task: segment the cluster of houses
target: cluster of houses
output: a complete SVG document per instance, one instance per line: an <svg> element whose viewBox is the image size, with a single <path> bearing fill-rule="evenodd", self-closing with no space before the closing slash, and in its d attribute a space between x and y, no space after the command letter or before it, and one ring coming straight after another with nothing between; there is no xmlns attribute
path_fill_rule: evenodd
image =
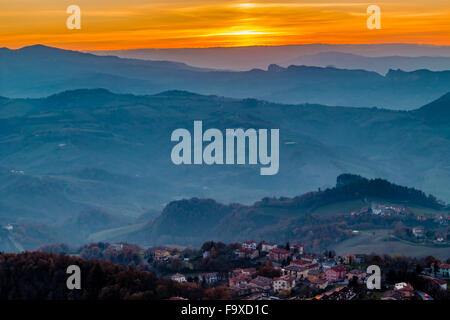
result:
<svg viewBox="0 0 450 320"><path fill-rule="evenodd" d="M309 255L304 252L304 246L300 244L293 244L284 247L280 247L274 243L249 241L244 241L235 252L236 258L248 259L262 263L270 262L274 269L279 271L280 277L271 278L259 275L257 268L243 268L231 270L226 280L217 273L201 274L197 276L199 280L208 284L225 283L229 288L233 297L242 298L256 297L260 299L278 295L282 292L288 294L297 287L306 285L323 291L328 287L346 283L355 276L361 282L365 281L366 273L361 270L349 270L341 257L329 258ZM353 255L345 257L347 264L364 262L364 255ZM156 251L153 259L169 259L169 253ZM171 277L173 281L186 282L186 277L180 274L176 274ZM341 299L345 290L340 293L337 291L332 294L327 295L325 299L331 299L335 296ZM202 254L205 259L209 256L207 251Z"/></svg>
<svg viewBox="0 0 450 320"><path fill-rule="evenodd" d="M197 280L199 283L203 282L208 285L213 285L222 280L222 278L218 272L212 272L208 273L204 273L200 274L197 276ZM170 277L171 279L172 280L181 283L187 282L185 275L178 273L176 273Z"/></svg>
<svg viewBox="0 0 450 320"><path fill-rule="evenodd" d="M431 241L436 244L441 245L447 245L448 243L445 238L438 234L437 235L433 233L433 238L426 238L426 232L424 227L422 226L419 226L412 228L412 233L417 240L422 242L427 241Z"/></svg>
<svg viewBox="0 0 450 320"><path fill-rule="evenodd" d="M171 253L167 250L155 250L153 255L153 259L154 261L163 262L169 261L172 257Z"/></svg>
<svg viewBox="0 0 450 320"><path fill-rule="evenodd" d="M399 283L395 284L393 290L389 290L385 292L381 298L383 300L410 300L415 296L415 292L414 289L411 284L404 282Z"/></svg>
<svg viewBox="0 0 450 320"><path fill-rule="evenodd" d="M416 217L418 221L423 222L431 221L444 227L449 225L450 223L450 215L446 216L439 214L438 214L433 217L431 217L423 215L419 215ZM420 226L413 228L412 232L416 238L424 238L425 234L425 230L423 226ZM441 236L437 236L435 240L433 241L437 244L441 244L448 243L448 241Z"/></svg>
<svg viewBox="0 0 450 320"><path fill-rule="evenodd" d="M442 225L449 225L450 223L450 215L444 216L439 214L434 216L433 221Z"/></svg>
<svg viewBox="0 0 450 320"><path fill-rule="evenodd" d="M371 214L384 217L393 216L406 216L412 213L408 208L402 206L396 205L389 205L372 203L371 206L364 207L357 211L352 212L351 215ZM429 221L429 220L442 225L448 225L450 222L450 215L437 214L433 216L429 215L417 215L416 218L419 221Z"/></svg>
<svg viewBox="0 0 450 320"><path fill-rule="evenodd" d="M364 207L358 211L352 212L351 215L370 214L376 215L379 216L405 216L410 213L410 210L402 206L394 205L389 205L372 203L371 205L372 206Z"/></svg>
<svg viewBox="0 0 450 320"><path fill-rule="evenodd" d="M356 268L351 266L361 266L365 264L366 255L357 254L349 254L344 257L335 256L331 258L323 255L310 255L305 253L303 245L299 244L293 244L289 246L280 247L273 243L246 241L235 251L236 258L250 259L256 265L271 265L280 276L271 278L261 275L256 267L233 269L226 275L215 273L205 273L197 276L199 280L209 285L220 284L228 286L233 297L240 299L255 299L259 300L274 299L279 299L280 296L295 297L296 290L306 287L314 288L319 292L325 292L312 299L333 300L349 300L355 297L355 293L347 286L352 281L356 281L360 284L365 284L368 277L364 268ZM399 283L394 286L392 290L385 291L381 299L390 300L408 300L415 296L414 289L409 283ZM447 291L447 283L444 279L450 279L450 265L442 263L436 271L436 277L423 275L424 279L429 281ZM171 277L173 281L186 282L186 277L181 274L176 274ZM155 254L155 259L166 259L168 254L162 252Z"/></svg>
<svg viewBox="0 0 450 320"><path fill-rule="evenodd" d="M366 214L379 216L383 217L396 216L402 216L404 217L412 213L410 210L405 207L397 205L392 205L380 204L372 203L371 205L363 208L357 211L352 212L351 215L366 215ZM437 214L433 216L431 214L427 215L418 215L414 218L420 222L424 222L431 221L435 223L440 225L445 226L449 225L450 221L450 215ZM419 226L412 228L412 233L416 239L424 241L425 237L425 230L423 226ZM436 244L447 244L446 239L440 236L438 236L432 241Z"/></svg>
<svg viewBox="0 0 450 320"><path fill-rule="evenodd" d="M411 211L408 210L408 209L402 206L392 205L376 204L372 204L371 209L372 214L376 215L385 216L392 216L397 215L404 216Z"/></svg>
<svg viewBox="0 0 450 320"><path fill-rule="evenodd" d="M153 261L160 262L167 262L176 259L180 259L180 255L178 253L174 253L166 249L158 249L158 250L147 252L145 258L147 258L148 260L149 256L151 256ZM185 258L182 259L185 261L189 261L189 259Z"/></svg>
<svg viewBox="0 0 450 320"><path fill-rule="evenodd" d="M309 255L304 252L304 248L302 244L293 244L286 248L280 248L275 244L263 242L259 244L253 241L245 241L241 246L236 253L240 258L245 256L242 252L250 252L249 250L261 251L257 253L251 252L253 258L264 256L264 261L270 261L275 269L279 270L281 275L279 277L269 278L258 275L256 268L233 270L230 274L228 285L230 289L235 297L243 297L243 296L260 298L278 294L283 291L288 294L297 287L302 286L308 286L320 290L324 290L328 287L346 283L355 276L359 281L364 282L367 274L362 270L349 270L340 257L330 258ZM349 265L353 263L364 263L364 255L350 255L345 258L345 262ZM339 293L335 290L333 294L327 294L325 299L342 299L342 298L347 289ZM353 296L350 293L347 298Z"/></svg>

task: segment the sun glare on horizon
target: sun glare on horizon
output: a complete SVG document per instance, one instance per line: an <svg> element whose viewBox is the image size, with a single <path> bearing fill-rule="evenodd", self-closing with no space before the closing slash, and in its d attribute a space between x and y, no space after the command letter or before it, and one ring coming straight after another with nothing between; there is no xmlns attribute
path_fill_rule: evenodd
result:
<svg viewBox="0 0 450 320"><path fill-rule="evenodd" d="M81 28L77 30L67 30L66 25L67 16L66 9L73 1L65 1L43 0L38 3L33 0L23 0L19 2L0 0L3 9L0 13L0 45L15 48L38 43L76 50L99 50L145 48L175 48L262 45L278 45L316 43L348 44L369 43L411 43L450 44L450 3L439 0L431 0L426 3L416 1L396 0L379 3L382 11L382 29L374 31L367 30L366 26L368 2L357 0L347 0L343 2L332 0L305 1L297 0L272 1L196 0L182 0L166 1L130 0L125 4L118 0L75 0L81 11Z"/></svg>
<svg viewBox="0 0 450 320"><path fill-rule="evenodd" d="M237 4L238 7L243 8L250 8L255 7L255 4L251 3L241 3Z"/></svg>

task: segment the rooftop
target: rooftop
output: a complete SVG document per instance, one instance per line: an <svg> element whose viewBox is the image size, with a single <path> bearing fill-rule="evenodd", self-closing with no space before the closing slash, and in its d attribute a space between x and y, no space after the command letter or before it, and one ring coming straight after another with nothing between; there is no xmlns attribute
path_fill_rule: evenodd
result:
<svg viewBox="0 0 450 320"><path fill-rule="evenodd" d="M279 281L279 280L291 282L295 280L295 277L289 275L285 275L277 278L274 278L274 281Z"/></svg>
<svg viewBox="0 0 450 320"><path fill-rule="evenodd" d="M349 273L354 274L361 274L366 272L363 270L358 269L354 269L354 270L349 271Z"/></svg>
<svg viewBox="0 0 450 320"><path fill-rule="evenodd" d="M284 249L279 248L275 248L270 251L271 253L280 254L290 254L290 252Z"/></svg>
<svg viewBox="0 0 450 320"><path fill-rule="evenodd" d="M338 272L346 271L346 269L345 265L336 265L338 266L334 266L329 269L330 270L332 270Z"/></svg>

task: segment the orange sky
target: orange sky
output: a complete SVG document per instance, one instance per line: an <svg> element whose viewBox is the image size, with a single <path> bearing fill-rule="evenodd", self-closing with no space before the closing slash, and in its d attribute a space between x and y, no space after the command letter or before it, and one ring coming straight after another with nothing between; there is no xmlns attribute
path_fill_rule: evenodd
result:
<svg viewBox="0 0 450 320"><path fill-rule="evenodd" d="M0 46L15 48L38 43L71 49L84 50L98 50L140 48L160 48L273 45L312 43L408 43L450 44L450 0L386 0L382 2L369 2L354 0L259 1L163 0L0 0ZM378 4L382 10L382 30L368 30L366 26L366 9L371 4ZM65 9L72 4L79 5L82 13L82 30L67 30L66 25L67 14Z"/></svg>

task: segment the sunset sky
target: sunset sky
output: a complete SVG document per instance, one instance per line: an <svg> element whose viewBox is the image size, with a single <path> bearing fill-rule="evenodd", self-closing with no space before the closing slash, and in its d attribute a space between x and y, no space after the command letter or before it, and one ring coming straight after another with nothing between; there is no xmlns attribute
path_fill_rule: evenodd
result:
<svg viewBox="0 0 450 320"><path fill-rule="evenodd" d="M16 48L34 44L43 44L78 50L100 50L138 48L168 48L265 45L319 43L421 43L450 45L450 0L387 0L383 2L367 2L355 0L257 1L169 0L8 0L0 0L0 47ZM382 12L382 30L368 30L366 26L367 7L372 4L380 5ZM67 7L74 4L79 5L82 15L81 30L70 30L66 29Z"/></svg>

